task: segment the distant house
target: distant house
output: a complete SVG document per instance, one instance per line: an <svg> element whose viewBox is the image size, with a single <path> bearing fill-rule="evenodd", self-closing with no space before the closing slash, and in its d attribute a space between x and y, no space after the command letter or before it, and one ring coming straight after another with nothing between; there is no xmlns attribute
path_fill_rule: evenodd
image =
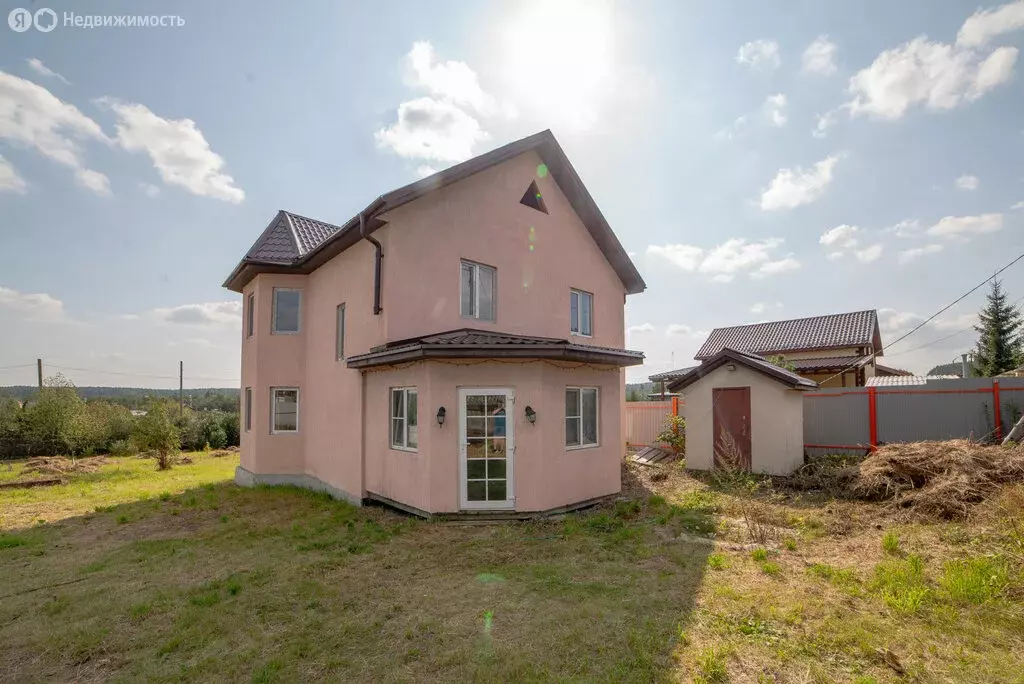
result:
<svg viewBox="0 0 1024 684"><path fill-rule="evenodd" d="M927 375L932 376L938 375L953 376L959 378L963 377L963 373L964 365L963 361L959 361L937 365L928 371ZM976 377L978 374L977 370L969 360L968 367L969 375Z"/></svg>
<svg viewBox="0 0 1024 684"><path fill-rule="evenodd" d="M878 375L910 374L906 371L877 365L876 360L883 352L876 310L861 311L780 321L775 321L714 329L696 355L695 360L702 362L727 348L768 358L781 357L801 376L814 381L823 387L864 386L868 378ZM696 367L689 367L652 375L649 379L663 388L683 377Z"/></svg>

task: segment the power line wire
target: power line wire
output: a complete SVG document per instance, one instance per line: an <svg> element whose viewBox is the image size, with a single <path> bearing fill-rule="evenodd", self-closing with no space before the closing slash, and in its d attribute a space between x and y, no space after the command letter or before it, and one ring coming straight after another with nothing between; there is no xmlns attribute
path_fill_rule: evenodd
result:
<svg viewBox="0 0 1024 684"><path fill-rule="evenodd" d="M972 324L955 332L927 343L905 350L890 354L890 356L900 355L919 350L946 340L975 328L975 324ZM1024 296L1019 297L1010 307L1016 307L1020 302L1024 301Z"/></svg>
<svg viewBox="0 0 1024 684"><path fill-rule="evenodd" d="M976 291L1003 272L1023 259L1024 259L1024 252L1011 261L949 304L945 306L903 335L894 341L869 355L872 360L887 348L897 344L908 337ZM822 381L819 386L831 380L854 368L860 363L861 359Z"/></svg>

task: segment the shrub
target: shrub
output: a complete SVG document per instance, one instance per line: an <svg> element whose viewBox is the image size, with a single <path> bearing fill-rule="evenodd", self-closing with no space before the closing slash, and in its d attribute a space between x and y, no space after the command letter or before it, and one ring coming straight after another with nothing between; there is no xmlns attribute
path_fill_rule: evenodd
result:
<svg viewBox="0 0 1024 684"><path fill-rule="evenodd" d="M656 442L664 444L670 448L675 453L681 455L685 453L685 421L682 417L673 415L666 418L663 431L655 438Z"/></svg>
<svg viewBox="0 0 1024 684"><path fill-rule="evenodd" d="M158 469L163 470L171 468L180 444L180 437L178 429L168 417L165 402L155 401L148 406L146 415L137 420L134 441L142 448L156 451Z"/></svg>

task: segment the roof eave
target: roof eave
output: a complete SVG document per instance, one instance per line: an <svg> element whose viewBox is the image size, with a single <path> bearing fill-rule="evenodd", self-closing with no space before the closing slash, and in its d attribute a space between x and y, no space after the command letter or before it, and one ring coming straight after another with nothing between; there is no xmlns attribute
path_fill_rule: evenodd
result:
<svg viewBox="0 0 1024 684"><path fill-rule="evenodd" d="M346 361L349 368L358 369L424 360L469 358L480 359L496 358L536 359L570 361L605 364L621 367L643 364L643 354L638 352L589 349L582 345L538 345L516 344L484 345L421 344L351 357Z"/></svg>
<svg viewBox="0 0 1024 684"><path fill-rule="evenodd" d="M767 368L748 359L741 353L731 349L725 348L710 358L685 376L668 384L666 389L672 392L677 392L694 383L729 362L739 363L749 369L772 378L795 389L813 390L818 388L818 383L780 369Z"/></svg>

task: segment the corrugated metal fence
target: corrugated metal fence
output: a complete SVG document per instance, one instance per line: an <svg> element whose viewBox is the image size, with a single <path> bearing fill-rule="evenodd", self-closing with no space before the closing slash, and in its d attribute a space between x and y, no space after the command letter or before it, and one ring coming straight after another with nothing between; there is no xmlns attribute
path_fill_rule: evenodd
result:
<svg viewBox="0 0 1024 684"><path fill-rule="evenodd" d="M650 446L656 442L656 438L665 428L666 419L679 411L683 402L680 398L677 403L672 401L658 401L626 402L626 442L628 446Z"/></svg>
<svg viewBox="0 0 1024 684"><path fill-rule="evenodd" d="M959 438L983 439L989 437L1000 438L1020 416L1024 407L1024 378L972 378L967 379L932 381L923 386L906 386L822 389L804 394L804 447L811 455L848 450L869 450L871 446L888 443Z"/></svg>

